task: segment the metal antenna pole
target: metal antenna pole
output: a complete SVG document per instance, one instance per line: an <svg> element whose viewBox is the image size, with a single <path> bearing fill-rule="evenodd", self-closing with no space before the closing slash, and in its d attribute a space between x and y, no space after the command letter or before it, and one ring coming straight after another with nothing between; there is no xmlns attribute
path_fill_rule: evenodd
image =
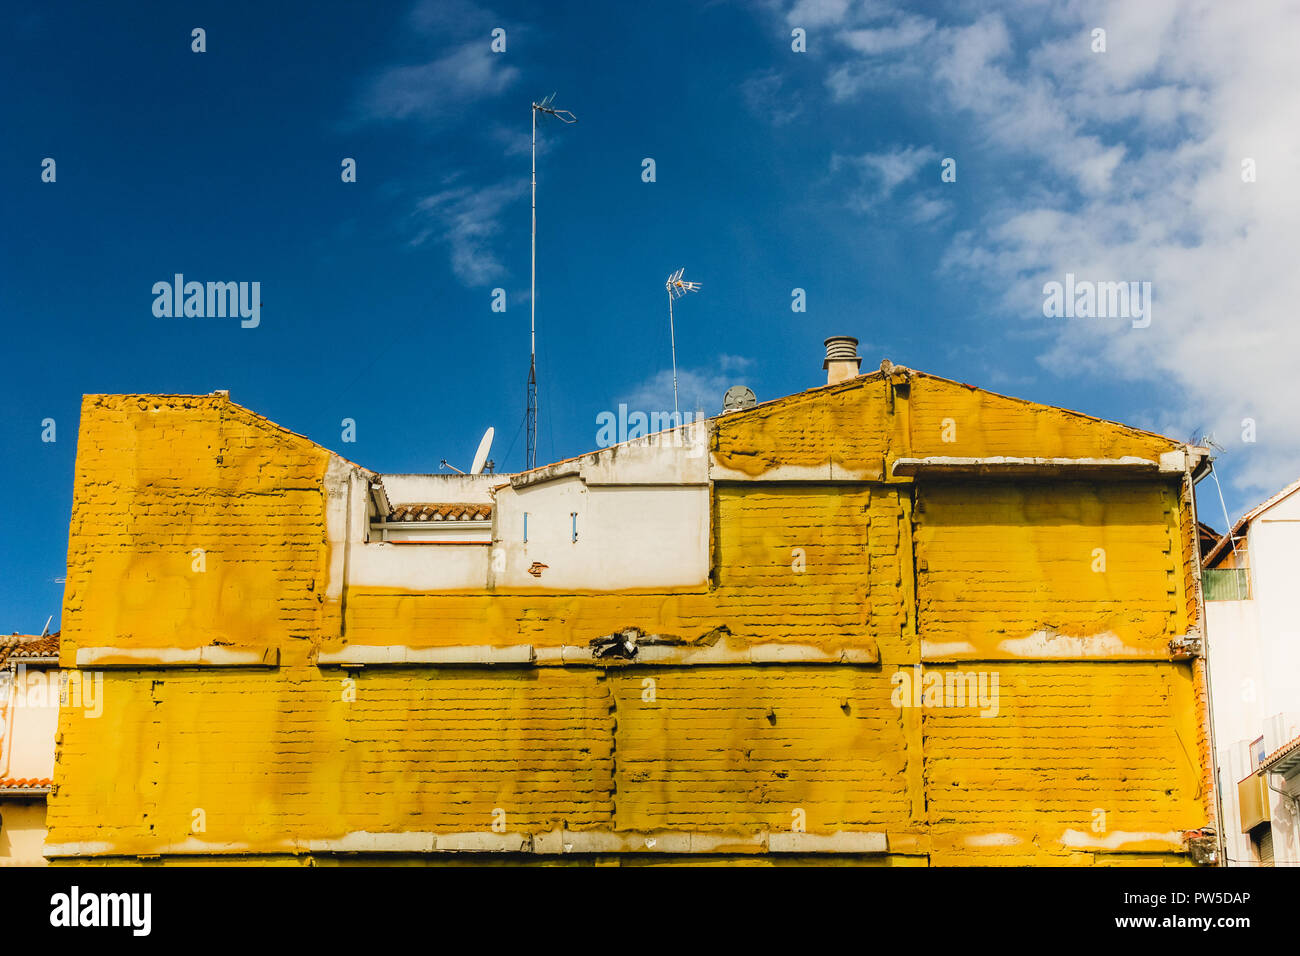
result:
<svg viewBox="0 0 1300 956"><path fill-rule="evenodd" d="M534 103L531 110L532 124L532 164L531 183L532 205L531 244L530 326L530 369L527 388L527 406L526 469L531 469L535 467L537 431L537 392L535 350L536 250L536 137L538 104Z"/></svg>
<svg viewBox="0 0 1300 956"><path fill-rule="evenodd" d="M528 383L526 422L527 429L526 450L526 469L533 469L536 465L538 414L538 402L536 368L535 302L536 298L536 168L537 120L539 112L553 116L566 124L576 123L576 117L568 110L556 110L552 105L554 93L539 102L532 103L531 111L532 129L531 200L532 212L531 235L530 326L530 369Z"/></svg>
<svg viewBox="0 0 1300 956"><path fill-rule="evenodd" d="M679 423L680 419L678 413L678 383L675 359L675 333L673 313L673 295L670 288L668 295L670 318L670 336L672 356L673 378L674 410L674 421Z"/></svg>

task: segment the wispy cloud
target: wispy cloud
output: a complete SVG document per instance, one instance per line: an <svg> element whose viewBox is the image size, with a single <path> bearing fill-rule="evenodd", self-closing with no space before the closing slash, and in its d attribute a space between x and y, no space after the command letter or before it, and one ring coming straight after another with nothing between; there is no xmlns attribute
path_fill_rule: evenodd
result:
<svg viewBox="0 0 1300 956"><path fill-rule="evenodd" d="M754 115L769 122L776 127L787 125L803 112L803 105L798 93L787 90L784 79L778 70L771 69L756 74L743 81L740 88L747 109Z"/></svg>
<svg viewBox="0 0 1300 956"><path fill-rule="evenodd" d="M896 24L872 28L845 30L840 36L840 40L853 51L867 56L897 51L914 46L932 35L935 31L936 22L928 18L908 15L900 18Z"/></svg>
<svg viewBox="0 0 1300 956"><path fill-rule="evenodd" d="M407 15L405 36L444 51L431 61L392 65L367 81L355 105L361 122L407 122L437 128L471 117L474 104L505 93L518 80L520 72L505 55L492 51L492 33L496 26L506 30L507 44L523 30L502 22L493 12L468 0L419 0ZM508 275L493 245L502 229L502 212L527 188L521 179L474 185L458 172L444 178L438 191L420 198L412 212L417 227L409 245L420 246L433 239L448 250L451 270L462 283L473 287L495 282ZM498 124L486 132L509 155L516 155L528 143Z"/></svg>
<svg viewBox="0 0 1300 956"><path fill-rule="evenodd" d="M449 249L451 267L455 275L468 286L483 286L508 274L492 247L492 240L501 230L501 215L506 206L524 195L527 185L521 181L495 184L487 187L453 186L419 200L416 213L423 219L424 226L411 244L418 246L434 235Z"/></svg>
<svg viewBox="0 0 1300 956"><path fill-rule="evenodd" d="M503 23L494 13L467 0L424 0L413 7L407 18L407 34L421 40L421 46L434 45L442 51L437 57L421 62L392 64L366 82L355 107L362 122L424 121L433 122L463 114L468 106L504 93L521 75L507 55L491 51L491 31L498 26L507 29L507 38L513 38L520 29Z"/></svg>
<svg viewBox="0 0 1300 956"><path fill-rule="evenodd" d="M702 409L708 417L717 414L721 409L723 397L727 389L733 385L744 384L745 376L753 370L753 360L744 357L724 354L719 356L715 365L707 367L679 368L677 373L679 406L684 413ZM645 411L671 411L673 407L673 373L671 368L665 368L634 387L627 393L618 397L617 401L626 403L630 409Z"/></svg>
<svg viewBox="0 0 1300 956"><path fill-rule="evenodd" d="M846 190L847 204L857 212L867 212L891 198L898 187L918 174L924 166L935 162L939 156L938 151L930 146L908 146L850 156L831 154L830 169L832 173L848 171L852 174L852 181ZM942 202L931 199L928 218L933 218L942 212ZM939 169L936 165L934 172L936 182Z"/></svg>
<svg viewBox="0 0 1300 956"><path fill-rule="evenodd" d="M409 120L434 120L460 112L477 101L501 94L517 80L520 70L507 64L501 56L491 52L488 39L484 37L463 44L431 62L418 65L391 67L373 80L360 100L363 118L378 121Z"/></svg>

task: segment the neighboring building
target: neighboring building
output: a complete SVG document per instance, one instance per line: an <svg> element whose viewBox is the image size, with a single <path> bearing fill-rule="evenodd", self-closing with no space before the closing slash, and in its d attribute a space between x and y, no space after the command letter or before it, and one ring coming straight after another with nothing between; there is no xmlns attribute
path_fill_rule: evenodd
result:
<svg viewBox="0 0 1300 956"><path fill-rule="evenodd" d="M41 636L16 634L0 638L0 865L45 865L42 849L46 834L46 801L52 783L59 704L60 674L58 668L59 634Z"/></svg>
<svg viewBox="0 0 1300 956"><path fill-rule="evenodd" d="M46 855L58 860L209 859L472 862L493 851L518 861L722 860L960 864L1186 863L1213 859L1215 808L1200 612L1193 482L1208 464L1205 450L1143 431L892 366L860 376L852 339L829 342L827 385L516 475L376 475L216 394L87 396L82 405L65 597L62 661L90 685L102 677L102 716L64 706Z"/></svg>
<svg viewBox="0 0 1300 956"><path fill-rule="evenodd" d="M1242 517L1205 556L1203 571L1215 731L1228 865L1300 865L1300 818L1297 806L1300 789L1300 486L1298 480Z"/></svg>

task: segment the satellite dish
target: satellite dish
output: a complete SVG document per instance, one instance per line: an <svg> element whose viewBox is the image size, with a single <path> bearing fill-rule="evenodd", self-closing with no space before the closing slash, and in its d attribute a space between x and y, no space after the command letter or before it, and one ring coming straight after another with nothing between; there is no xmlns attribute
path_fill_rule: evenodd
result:
<svg viewBox="0 0 1300 956"><path fill-rule="evenodd" d="M729 387L724 396L723 407L723 413L736 411L753 407L756 403L755 393L748 387L740 385Z"/></svg>
<svg viewBox="0 0 1300 956"><path fill-rule="evenodd" d="M481 440L473 460L473 464L469 473L473 475L477 475L483 472L494 436L494 427L489 427L486 431Z"/></svg>

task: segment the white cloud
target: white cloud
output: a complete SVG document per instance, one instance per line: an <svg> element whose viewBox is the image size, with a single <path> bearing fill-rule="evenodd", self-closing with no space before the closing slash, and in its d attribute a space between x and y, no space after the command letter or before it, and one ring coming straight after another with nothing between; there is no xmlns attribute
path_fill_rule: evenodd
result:
<svg viewBox="0 0 1300 956"><path fill-rule="evenodd" d="M501 230L501 213L508 204L524 195L527 184L507 182L486 187L454 186L422 199L417 205L418 213L429 221L411 243L417 246L436 233L449 250L451 266L456 276L468 286L481 286L498 279L508 273L491 247L491 241Z"/></svg>
<svg viewBox="0 0 1300 956"><path fill-rule="evenodd" d="M797 0L787 15L787 22L793 27L813 28L840 23L846 16L852 5L850 0Z"/></svg>
<svg viewBox="0 0 1300 956"><path fill-rule="evenodd" d="M729 387L745 383L746 376L753 367L752 359L725 354L718 357L717 364L711 367L678 368L678 404L683 413L702 409L707 417L720 413L724 394ZM673 407L673 373L671 367L660 371L617 399L634 411L654 412L671 411Z"/></svg>
<svg viewBox="0 0 1300 956"><path fill-rule="evenodd" d="M856 172L856 183L847 189L847 204L856 211L867 212L890 198L898 186L914 177L925 165L938 159L938 151L929 146L909 146L851 156L832 154L830 166L832 174L846 169ZM919 207L916 212L923 216L928 212L931 219L943 211L936 206Z"/></svg>
<svg viewBox="0 0 1300 956"><path fill-rule="evenodd" d="M459 114L476 101L501 94L513 84L519 75L519 69L509 65L502 55L492 53L485 37L464 43L437 59L421 65L391 67L375 78L361 99L360 107L364 118L372 120L435 120L448 115Z"/></svg>
<svg viewBox="0 0 1300 956"><path fill-rule="evenodd" d="M851 49L861 54L872 55L900 50L915 45L925 39L934 32L935 22L931 19L915 16L903 16L896 25L867 29L856 29L843 32L840 36L840 40Z"/></svg>
<svg viewBox="0 0 1300 956"><path fill-rule="evenodd" d="M1300 279L1293 252L1300 229L1300 182L1293 159L1300 151L1294 92L1300 85L1300 60L1294 54L1300 7L1276 4L1225 4L1199 0L1112 1L1087 5L1034 5L1035 18L1016 17L1014 34L1001 16L967 4L964 22L942 22L932 31L911 30L916 42L892 53L882 33L863 34L851 7L837 5L844 42L871 53L849 52L827 64L826 82L834 95L853 99L879 84L927 75L926 93L907 102L952 129L960 122L981 166L1006 173L983 200L976 225L954 237L945 264L950 271L983 280L990 293L989 311L1025 316L1024 334L1044 337L1039 359L1047 367L1121 390L1137 380L1151 383L1167 404L1160 408L1135 408L1130 418L1182 424L1184 438L1199 424L1211 429L1226 450L1219 463L1243 500L1263 496L1300 475L1300 377L1295 371L1300 335L1295 328ZM1125 321L1043 319L1042 284L1068 272L1095 280L1153 282L1154 306L1150 328L1134 329ZM1092 53L1090 31L1098 25L1107 30L1107 53ZM1243 417L1258 422L1258 444L1240 442ZM1240 165L1248 156L1257 162L1258 182L1243 183ZM883 186L902 173L883 162L874 168Z"/></svg>

